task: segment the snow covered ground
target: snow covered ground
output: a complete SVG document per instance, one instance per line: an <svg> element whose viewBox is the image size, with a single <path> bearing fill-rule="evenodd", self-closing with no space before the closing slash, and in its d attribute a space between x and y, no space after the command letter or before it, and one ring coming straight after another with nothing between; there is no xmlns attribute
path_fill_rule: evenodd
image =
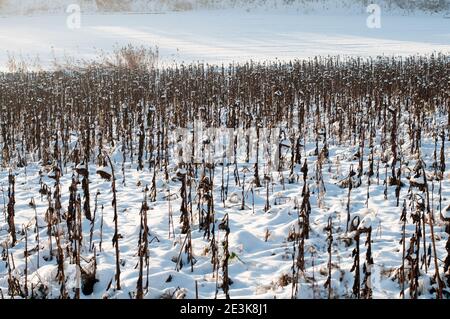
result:
<svg viewBox="0 0 450 319"><path fill-rule="evenodd" d="M154 14L82 14L81 19L81 28L72 30L66 27L67 15L21 16L4 16L0 18L0 69L7 69L8 55L29 61L48 68L55 59L62 63L66 58L85 59L94 59L102 52L111 52L115 47L129 44L151 46L159 46L162 63L203 61L210 63L217 63L237 61L281 59L286 60L310 57L318 55L356 55L363 56L428 54L436 51L443 52L450 52L450 19L446 19L441 15L381 15L381 29L369 29L366 24L367 14L332 14L332 13L305 15L284 10L268 12L247 12L240 10L214 10L209 11L195 11Z"/></svg>

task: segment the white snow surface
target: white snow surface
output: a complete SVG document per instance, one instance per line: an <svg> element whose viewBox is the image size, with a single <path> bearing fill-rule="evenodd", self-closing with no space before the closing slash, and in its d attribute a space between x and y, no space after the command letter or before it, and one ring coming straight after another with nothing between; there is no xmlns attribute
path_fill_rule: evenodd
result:
<svg viewBox="0 0 450 319"><path fill-rule="evenodd" d="M0 69L7 70L9 57L28 62L31 68L51 68L55 61L62 63L68 60L80 59L89 60L97 58L103 53L111 52L115 48L131 44L139 46L159 47L161 64L184 63L199 61L209 63L220 63L241 62L251 60L259 61L276 59L287 60L313 57L319 55L343 55L360 56L429 54L435 52L450 52L450 19L446 19L441 15L405 15L391 14L381 15L381 29L369 29L366 24L367 14L322 13L305 14L290 10L255 11L247 12L243 10L199 10L193 11L150 14L81 14L81 29L68 29L66 22L68 15L4 16L0 18Z"/></svg>
<svg viewBox="0 0 450 319"><path fill-rule="evenodd" d="M162 64L200 61L211 63L243 62L251 59L260 61L274 59L286 60L312 57L318 55L340 55L363 56L429 54L435 52L450 52L450 20L437 16L418 16L382 15L382 29L369 29L366 25L367 14L340 14L306 15L288 11L252 12L222 10L218 11L194 11L153 14L83 14L81 29L71 30L66 27L66 15L21 16L5 16L0 18L0 69L7 70L9 55L31 61L45 68L51 67L55 59L60 62L67 58L94 59L103 51L108 53L115 47L129 44L159 47ZM217 220L230 213L230 251L238 257L230 259L230 276L233 281L230 292L231 298L291 298L291 286L282 287L278 281L281 276L292 272L292 243L285 241L290 228L297 224L297 211L292 208L294 199L301 200L301 184L287 184L283 187L277 182L270 194L271 211L264 212L265 188L254 190L255 211L250 207L240 211L241 187L230 187L229 201L216 206ZM150 245L150 289L145 298L159 298L165 293L173 294L179 286L188 298L195 298L195 280L198 284L200 298L213 298L216 286L209 254L204 253L208 244L198 230L193 231L193 248L196 261L193 274L187 264L178 273L171 259L178 256L184 236L180 235L179 218L180 198L175 195L169 203L167 194L179 194L180 182L166 182L160 175L157 182L157 201L150 204L149 225L152 241ZM306 278L315 273L316 285L322 287L326 279L327 263L325 226L330 215L333 219L334 234L332 284L333 294L340 297L350 296L353 280L351 250L340 237L345 229L347 191L335 185L347 170L354 150L341 146L330 145L330 162L323 167L326 195L320 208L312 183L311 238L306 241ZM373 227L373 292L375 298L399 298L399 285L394 276L401 263L400 222L401 207L396 207L393 187L386 200L383 195L384 187L382 182L371 185L371 195L366 208L366 187L360 187L352 192L352 216L361 216L362 225ZM115 291L111 298L130 298L129 293L135 291L137 276L137 241L139 230L139 212L143 197L142 187L151 183L152 174L147 169L140 173L130 162L125 163L125 184L121 171L120 154L119 150L114 158L117 180L119 224L122 237L120 244L123 291ZM38 269L36 253L28 258L28 280L36 285L40 282L50 283L50 297L58 298L60 286L55 283L56 262L46 262L43 258L48 252L45 216L48 202L39 196L39 165L31 164L26 169L16 169L16 224L19 229L34 221L35 211L28 204L34 197L38 218L41 252ZM112 240L114 228L110 184L96 175L96 167L90 164L91 209L96 190L100 190L99 207L104 204L103 251L98 253L97 283L93 294L82 298L102 298L115 273ZM24 241L24 236L12 251L17 273L21 275L25 266ZM62 179L63 209L68 207L68 193L73 167L65 167ZM444 256L447 237L440 222L436 229L438 256ZM310 284L302 280L299 289L299 298L327 297L323 292L316 295ZM0 263L0 287L5 294L8 286L6 263ZM68 289L73 296L76 269L67 263ZM102 215L100 208L96 215L93 242L98 248L100 238L99 224ZM87 255L90 224L84 219L83 230L83 250ZM168 210L173 209L176 238L168 238L169 224ZM428 137L424 139L424 157L430 162L433 140ZM0 176L2 191L7 192L8 171L2 169ZM443 202L448 203L450 185L448 178L443 182ZM220 197L220 174L216 173L215 197ZM35 234L29 231L28 245L35 246ZM247 184L246 204L251 206L252 195ZM313 150L314 144L307 143L304 156ZM0 198L0 206L7 205L4 192ZM8 226L1 217L0 228L4 232ZM414 230L409 222L406 230L409 237ZM317 158L308 155L308 162L313 164ZM408 191L406 186L400 195L403 199ZM362 242L361 257L363 261L365 250ZM43 182L53 185L47 176ZM434 297L425 293L420 298ZM270 235L265 241L266 229ZM433 274L432 264L428 273Z"/></svg>

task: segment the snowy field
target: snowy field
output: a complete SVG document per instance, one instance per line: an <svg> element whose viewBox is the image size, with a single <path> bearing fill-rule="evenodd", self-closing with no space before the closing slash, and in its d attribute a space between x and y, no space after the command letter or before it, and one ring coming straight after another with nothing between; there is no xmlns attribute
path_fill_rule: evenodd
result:
<svg viewBox="0 0 450 319"><path fill-rule="evenodd" d="M214 195L216 199L215 212L218 224L227 212L230 218L229 250L233 256L229 263L229 275L233 283L230 288L230 298L291 298L292 252L294 242L286 240L292 228L297 227L298 209L294 201L301 202L302 183L280 185L281 174L273 172L269 200L272 207L267 213L265 207L266 187L255 188L253 195L252 177L248 175L245 190L246 209L240 210L242 188L230 181L228 199L224 205L220 202L221 169L217 168ZM124 239L120 241L122 291L108 289L114 279L115 270L114 249L111 242L114 232L113 211L111 206L112 196L109 183L98 177L95 164L90 166L90 182L92 209L94 202L94 194L98 191L98 207L94 224L83 220L83 267L91 268L93 251L89 252L90 228L94 229L92 243L96 248L97 280L92 294L81 298L131 298L135 292L138 275L138 240L141 204L144 198L143 185L151 185L152 173L146 170L137 173L135 164L125 163L125 177L120 171L122 160L118 145L116 157L118 205L120 234ZM323 177L325 182L326 194L319 207L317 199L319 195L314 179L314 166L318 157L313 155L314 145L310 142L303 154L310 164L309 183L311 191L310 239L305 241L305 277L299 285L297 298L328 298L324 284L327 278L327 234L325 230L330 216L333 221L334 241L332 251L332 298L351 298L354 275L350 270L353 263L352 253L355 243L348 245L351 235L345 233L348 189L337 187L338 182L345 179L356 148L337 146L330 146L330 161L324 165ZM199 298L214 299L217 285L209 255L209 243L205 240L203 232L195 226L192 233L192 244L195 261L192 273L189 261L182 255L183 268L176 272L176 262L180 255L185 236L180 234L180 183L175 181L165 182L161 173L157 182L157 202L149 203L148 220L150 245L149 290L144 298L196 298L196 280ZM401 237L402 227L400 220L402 207L396 207L395 187L389 187L387 200L384 196L384 166L380 171L380 181L374 176L370 190L370 198L367 204L367 177L363 181L364 185L354 190L351 196L351 218L358 216L366 227L372 227L372 251L374 262L371 279L374 298L399 298L398 270L402 263ZM16 222L18 232L28 226L28 250L36 247L34 215L38 215L40 238L40 254L33 253L28 259L28 284L38 288L41 283L48 285L47 298L60 298L60 284L55 280L58 272L55 257L49 262L47 227L44 217L48 206L47 198L39 195L40 184L39 167L32 165L24 169L16 170ZM435 232L439 257L444 259L446 255L445 245L448 236L445 232L445 224L439 221L438 184L435 183L433 195L436 220ZM22 285L25 262L23 252L25 241L21 234L19 243L10 251L14 252L15 276L22 274ZM68 190L71 183L73 167L67 167L61 180L63 211L69 206ZM66 288L72 297L78 284L75 265L66 262ZM435 298L434 294L428 293L434 268L432 261L427 276L420 280L421 299ZM4 261L0 267L0 287L5 295L8 290L8 271ZM450 203L450 184L447 178L442 184L443 203ZM430 163L432 156L432 141L426 138L423 157ZM169 211L173 211L176 237L170 236ZM4 169L0 175L6 196L8 173ZM365 248L365 235L361 235L361 267L364 262ZM44 173L43 182L51 187L55 182ZM408 223L406 231L407 240L414 231L413 225ZM401 190L401 198L408 198L408 186ZM2 236L6 234L7 224L1 219ZM239 172L252 166L239 164ZM224 232L218 231L217 240L223 240ZM32 198L36 204L36 210L29 206ZM412 164L404 169L405 173L414 166L414 158ZM289 176L289 170L282 172L285 179ZM174 178L176 171L170 171L170 178ZM225 298L220 288L218 298ZM197 201L194 191L194 209ZM446 149L450 149L450 143L446 142ZM296 170L296 176L301 176L301 172ZM0 200L0 206L8 204ZM450 168L450 160L445 163ZM195 224L199 220L194 216Z"/></svg>
<svg viewBox="0 0 450 319"><path fill-rule="evenodd" d="M61 63L68 59L94 59L104 52L111 52L114 47L131 44L160 47L161 63L167 64L199 61L213 63L254 60L258 61L278 59L283 60L299 59L319 55L325 56L338 54L354 56L401 55L428 54L434 52L450 52L450 19L444 19L443 14L431 15L381 15L381 29L369 29L366 24L367 14L334 15L330 13L309 15L302 15L291 11L267 12L249 12L230 10L218 10L214 11L195 11L152 14L82 14L81 28L72 30L66 27L67 15L31 16L4 16L0 18L0 67L6 69L9 54L45 67L51 66L55 59Z"/></svg>
<svg viewBox="0 0 450 319"><path fill-rule="evenodd" d="M229 292L230 298L355 298L355 287L370 287L372 298L401 298L402 281L406 299L415 291L418 298L435 298L437 289L436 269L446 283L450 276L443 263L448 261L450 205L448 109L444 84L450 80L447 56L442 56L437 67L430 60L397 70L391 64L384 72L382 63L377 66L380 82L364 78L374 75L367 69L351 69L352 76L342 76L341 69L328 64L330 71L309 70L304 82L286 67L280 77L268 77L268 81L292 76L277 92L262 81L255 81L252 88L235 74L223 78L217 70L215 81L207 82L200 69L190 72L192 79L156 75L149 91L147 107L130 102L129 97L148 84L141 72L130 78L128 72L107 74L104 70L81 78L61 77L61 72L39 78L46 85L28 86L38 78L28 78L22 75L2 78L8 81L2 88L4 103L15 110L2 109L2 168L0 172L0 207L4 207L0 222L2 260L0 264L0 292L5 295L59 298L64 295L73 298L80 283L76 263L97 279L92 291L80 293L80 298L135 298L138 285L143 218L147 215L149 262L141 273L146 287L145 298L223 298L224 258L228 260L226 273L232 281ZM240 125L253 125L246 109L261 104L257 94L243 94L250 89L264 97L266 112L282 107L276 123L287 135L274 129L258 136L254 129L244 131L237 128L223 131L195 130L195 140L190 129L181 132L172 128L177 120L192 121L194 109L200 115L206 109L213 109L217 123L225 123L235 116L231 109L238 108ZM321 102L318 117L313 102L304 110L303 98L292 98L287 82L303 96L316 75L330 88L317 95L330 94L342 107L325 108ZM391 88L396 92L390 107L360 107ZM103 175L113 173L99 154L111 156L116 178L116 201L111 184ZM371 93L362 93L351 102L341 95L360 85ZM401 276L403 258L405 274L416 264L417 282ZM287 123L292 105L304 114L305 125L299 125L300 113L293 111L291 127ZM90 153L89 181L86 185L86 166L78 161ZM301 245L305 268L294 272ZM180 108L179 101L188 101L194 93L195 99L192 109ZM227 234L223 225L226 215L230 232L226 251L222 244ZM213 96L205 86L215 84L223 92ZM416 92L413 106L407 106L409 87ZM120 238L119 258L116 266L114 238ZM116 267L120 267L121 289L116 289L115 279ZM182 183L189 163L193 163L189 175L189 187ZM358 280L354 271L355 256L360 256ZM215 269L211 262L215 251L221 267ZM11 206L15 213L15 231L11 231ZM355 255L356 236L360 232L360 252ZM269 71L262 67L263 72L248 72L249 79ZM427 112L422 106L421 98L434 107ZM230 95L236 86L243 85L237 97ZM433 70L410 72L420 65ZM333 241L329 241L327 226L330 221ZM300 276L295 290L292 284L296 274ZM366 241L370 227L371 253ZM306 228L310 236L299 241ZM90 206L89 218L84 207L86 201ZM12 233L16 234L15 246L11 246ZM60 211L60 220L49 217ZM111 94L122 101L112 103ZM443 297L450 296L444 284ZM392 170L393 153L398 157ZM425 227L425 238L417 237ZM65 108L54 107L64 100ZM407 87L401 84L400 79L411 84ZM429 97L426 92L434 92L436 98ZM77 217L73 231L75 204ZM138 170L139 157L144 165ZM212 237L206 236L206 224ZM118 206L116 221L114 203ZM237 144L233 149L233 133ZM349 173L358 170L358 177Z"/></svg>

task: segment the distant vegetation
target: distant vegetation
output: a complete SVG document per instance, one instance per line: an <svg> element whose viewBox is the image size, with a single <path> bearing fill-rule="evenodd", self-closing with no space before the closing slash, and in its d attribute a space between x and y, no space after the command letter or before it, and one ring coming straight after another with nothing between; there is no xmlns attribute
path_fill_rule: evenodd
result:
<svg viewBox="0 0 450 319"><path fill-rule="evenodd" d="M379 0L375 1L367 0L257 0L13 0L0 0L0 13L25 14L49 12L63 12L69 4L77 3L81 5L82 9L86 11L96 11L105 12L112 11L116 12L121 11L183 11L210 8L242 8L246 9L269 8L290 8L299 10L303 10L307 12L319 10L352 10L363 11L366 6L371 3L377 3L387 10L397 10L409 12L419 11L434 12L444 12L450 8L450 0Z"/></svg>
<svg viewBox="0 0 450 319"><path fill-rule="evenodd" d="M371 283L379 273L399 298L450 298L450 207L448 203L448 140L450 136L449 55L367 59L317 58L287 63L252 63L224 66L194 64L156 69L158 51L128 46L103 63L51 72L29 72L11 62L11 73L0 73L0 175L3 209L1 230L0 295L6 298L80 298L91 295L96 298L189 298L198 297L198 287L211 296L228 298L238 293L239 284L233 241L250 248L252 243L237 233L243 219L252 218L252 223L269 227L271 219L277 216L276 227L267 228L263 242L285 250L262 257L290 267L267 290L285 289L284 297L299 298L309 297L370 299L387 293ZM149 268L161 270L161 259L172 273L159 287ZM171 293L164 289L181 274L192 281L182 283ZM382 213L382 206L390 208L387 220L366 212L374 207ZM129 189L143 200L139 210L130 204ZM206 135L192 128L200 120L210 132ZM156 223L153 216L164 211L166 221ZM211 274L197 285L197 275ZM46 270L53 270L52 276L42 279ZM226 143L221 128L230 133ZM166 250L160 259L152 253ZM141 176L135 183L130 171ZM169 249L161 245L174 240ZM340 199L338 206L331 205L336 198Z"/></svg>

